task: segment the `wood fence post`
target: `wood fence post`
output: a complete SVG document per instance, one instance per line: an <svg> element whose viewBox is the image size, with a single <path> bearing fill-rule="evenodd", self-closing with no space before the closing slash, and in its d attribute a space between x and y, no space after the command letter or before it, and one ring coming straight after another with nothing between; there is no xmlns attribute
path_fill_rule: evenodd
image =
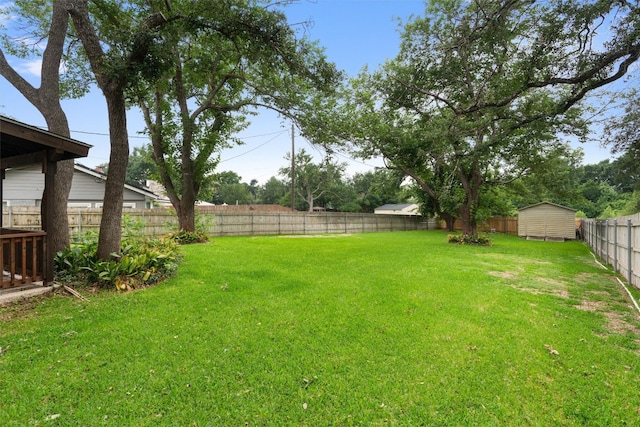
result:
<svg viewBox="0 0 640 427"><path fill-rule="evenodd" d="M595 235L593 236L595 247L592 246L594 251L597 256L598 254L598 220L596 219L593 224L595 229Z"/></svg>
<svg viewBox="0 0 640 427"><path fill-rule="evenodd" d="M613 263L613 267L614 273L617 273L618 269L617 262L618 264L617 255L617 249L618 241L617 243L618 229L618 222L617 218L615 219L614 220L614 246Z"/></svg>
<svg viewBox="0 0 640 427"><path fill-rule="evenodd" d="M606 262L609 263L610 263L609 254L609 221L608 218L605 222L606 232L606 236L605 240L606 244Z"/></svg>
<svg viewBox="0 0 640 427"><path fill-rule="evenodd" d="M628 244L628 284L632 286L632 255L633 251L632 244L632 222L631 218L627 218Z"/></svg>
<svg viewBox="0 0 640 427"><path fill-rule="evenodd" d="M348 231L347 230L347 214L345 211L344 216L345 232L346 235Z"/></svg>

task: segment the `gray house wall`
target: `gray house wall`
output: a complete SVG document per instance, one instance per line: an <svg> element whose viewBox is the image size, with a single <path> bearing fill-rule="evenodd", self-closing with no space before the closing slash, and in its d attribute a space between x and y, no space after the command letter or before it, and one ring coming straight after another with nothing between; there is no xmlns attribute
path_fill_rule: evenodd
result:
<svg viewBox="0 0 640 427"><path fill-rule="evenodd" d="M27 168L13 169L6 170L6 176L3 182L3 205L18 206L40 206L41 201L44 188L44 177L41 166L32 166Z"/></svg>
<svg viewBox="0 0 640 427"><path fill-rule="evenodd" d="M3 183L3 205L16 206L40 206L44 187L44 176L39 165L34 167L7 170L5 179ZM70 207L84 207L91 208L102 207L104 197L105 185L104 179L95 177L76 169L74 174L68 203ZM131 208L150 208L151 198L125 187L124 192L124 207Z"/></svg>

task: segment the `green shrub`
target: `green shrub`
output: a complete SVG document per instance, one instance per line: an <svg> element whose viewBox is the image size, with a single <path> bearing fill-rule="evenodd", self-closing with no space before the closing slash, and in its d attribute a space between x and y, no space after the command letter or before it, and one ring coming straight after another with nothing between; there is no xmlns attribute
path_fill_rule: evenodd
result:
<svg viewBox="0 0 640 427"><path fill-rule="evenodd" d="M56 254L54 261L56 280L81 284L96 285L100 287L108 287L115 286L119 291L156 283L173 274L177 268L180 259L179 248L175 241L166 238L156 239L149 239L127 229L130 223L123 222L127 231L123 231L123 239L120 254L113 254L110 260L100 260L97 256L97 233L84 233L75 237L70 247Z"/></svg>
<svg viewBox="0 0 640 427"><path fill-rule="evenodd" d="M491 239L488 235L480 234L476 235L460 234L453 235L448 235L448 242L457 244L466 245L470 245L491 246Z"/></svg>
<svg viewBox="0 0 640 427"><path fill-rule="evenodd" d="M177 243L181 245L207 242L209 239L208 235L202 230L198 230L191 232L183 230L180 230L169 234L168 233L167 237L173 240Z"/></svg>

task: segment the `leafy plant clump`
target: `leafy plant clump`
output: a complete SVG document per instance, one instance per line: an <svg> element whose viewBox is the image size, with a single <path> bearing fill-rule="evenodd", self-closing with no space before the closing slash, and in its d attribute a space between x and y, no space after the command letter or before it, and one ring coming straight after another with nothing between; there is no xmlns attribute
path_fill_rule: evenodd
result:
<svg viewBox="0 0 640 427"><path fill-rule="evenodd" d="M184 230L178 230L180 231L172 232L166 236L171 239L180 245L192 244L199 243L206 243L209 239L207 233L202 230L197 230L192 232Z"/></svg>
<svg viewBox="0 0 640 427"><path fill-rule="evenodd" d="M463 245L472 245L487 246L491 246L492 242L490 237L486 235L482 234L475 235L463 234L456 234L454 235L448 235L448 242Z"/></svg>
<svg viewBox="0 0 640 427"><path fill-rule="evenodd" d="M168 230L166 237L173 240L180 245L185 245L189 244L202 243L209 241L209 235L207 231L209 229L214 225L211 216L204 214L197 214L195 218L195 231L188 231L177 228L175 223L166 223L165 226Z"/></svg>
<svg viewBox="0 0 640 427"><path fill-rule="evenodd" d="M152 239L146 238L129 230L123 230L123 239L120 254L113 254L110 260L102 260L97 257L97 232L88 232L77 235L69 248L57 253L54 260L56 280L81 284L96 285L103 288L114 287L119 290L128 290L139 287L154 284L172 275L176 270L180 260L179 247L175 241L168 238ZM132 224L126 220L122 222L126 227L138 228L139 224Z"/></svg>

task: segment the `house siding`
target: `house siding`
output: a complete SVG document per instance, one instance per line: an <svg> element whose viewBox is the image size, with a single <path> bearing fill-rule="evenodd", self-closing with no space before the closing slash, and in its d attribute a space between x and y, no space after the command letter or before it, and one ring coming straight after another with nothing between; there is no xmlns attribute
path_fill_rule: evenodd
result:
<svg viewBox="0 0 640 427"><path fill-rule="evenodd" d="M44 189L44 175L41 171L41 167L36 166L22 169L14 169L6 171L6 178L3 182L3 200L9 201L10 206L40 206L40 203Z"/></svg>
<svg viewBox="0 0 640 427"><path fill-rule="evenodd" d="M5 179L3 183L3 200L8 201L9 206L40 206L44 187L44 176L39 166L7 170ZM75 170L68 202L72 206L76 206L97 207L102 206L105 190L105 180ZM145 208L145 195L125 188L123 194L124 207L139 208Z"/></svg>

